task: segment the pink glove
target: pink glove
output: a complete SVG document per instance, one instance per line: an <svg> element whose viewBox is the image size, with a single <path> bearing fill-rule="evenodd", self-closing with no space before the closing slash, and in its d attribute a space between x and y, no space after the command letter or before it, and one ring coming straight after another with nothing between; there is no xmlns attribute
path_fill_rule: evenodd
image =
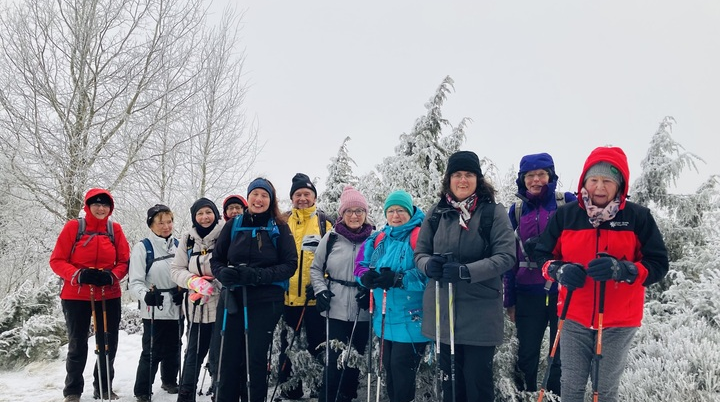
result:
<svg viewBox="0 0 720 402"><path fill-rule="evenodd" d="M198 305L203 305L207 303L210 299L210 297L209 296L205 296L199 293L194 293L189 296L189 299L193 304Z"/></svg>
<svg viewBox="0 0 720 402"><path fill-rule="evenodd" d="M209 296L213 294L214 288L211 282L210 282L213 278L209 276L205 276L199 277L196 276L188 281L188 288L194 291L198 294L205 296Z"/></svg>

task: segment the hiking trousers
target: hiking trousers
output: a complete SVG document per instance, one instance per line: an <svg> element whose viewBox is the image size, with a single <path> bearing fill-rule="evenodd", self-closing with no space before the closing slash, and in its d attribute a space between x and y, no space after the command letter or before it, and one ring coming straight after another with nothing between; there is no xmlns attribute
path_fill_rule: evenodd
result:
<svg viewBox="0 0 720 402"><path fill-rule="evenodd" d="M386 378L387 392L390 402L410 402L414 400L416 388L416 375L427 344L426 342L416 343L397 342L384 339L383 344L382 360Z"/></svg>
<svg viewBox="0 0 720 402"><path fill-rule="evenodd" d="M549 352L556 337L558 321L557 310L557 293L549 296L523 293L518 292L516 297L515 314L515 323L518 342L518 353L516 369L516 382L520 390L532 392L537 391L539 362L541 358L542 343L548 324L550 328ZM560 356L556 353L548 381L547 390L551 391L558 395L560 394L561 361Z"/></svg>
<svg viewBox="0 0 720 402"><path fill-rule="evenodd" d="M476 346L461 344L455 344L455 367L456 389L456 398L453 399L450 358L450 345L441 342L440 365L443 375L442 388L444 402L494 402L493 360L496 346Z"/></svg>
<svg viewBox="0 0 720 402"><path fill-rule="evenodd" d="M143 326L142 349L136 374L134 389L134 396L150 396L151 376L153 384L159 365L162 384L177 384L180 350L180 343L178 331L178 320L154 320L152 352L152 366L150 365L151 337L151 320L143 318Z"/></svg>
<svg viewBox="0 0 720 402"><path fill-rule="evenodd" d="M88 336L91 327L92 313L90 301L81 300L61 300L62 307L68 333L68 351L66 361L66 371L65 386L63 390L63 396L74 395L79 395L83 393L84 383L83 373L87 362L88 352ZM111 382L114 377L114 364L118 343L118 334L121 312L120 298L106 300L106 309L108 329L108 354L110 366L110 374ZM95 304L98 329L95 334L95 341L100 352L100 373L103 385L103 394L107 392L107 380L105 356L104 326L101 301L97 300ZM99 388L97 366L93 360L95 367L93 373L93 384L95 390Z"/></svg>

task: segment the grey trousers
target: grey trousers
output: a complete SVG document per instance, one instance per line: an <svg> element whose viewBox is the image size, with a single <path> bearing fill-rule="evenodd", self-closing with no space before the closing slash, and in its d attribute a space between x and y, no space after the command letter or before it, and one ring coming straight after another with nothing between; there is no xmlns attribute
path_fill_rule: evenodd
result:
<svg viewBox="0 0 720 402"><path fill-rule="evenodd" d="M560 335L560 349L562 364L561 386L562 402L583 402L586 391L588 378L594 382L592 365L596 350L597 330L588 328L574 321L566 320ZM637 331L638 327L614 327L612 328L604 328L602 334L602 357L599 361L598 387L599 401L604 402L618 402L619 381L626 364L627 356L634 336Z"/></svg>

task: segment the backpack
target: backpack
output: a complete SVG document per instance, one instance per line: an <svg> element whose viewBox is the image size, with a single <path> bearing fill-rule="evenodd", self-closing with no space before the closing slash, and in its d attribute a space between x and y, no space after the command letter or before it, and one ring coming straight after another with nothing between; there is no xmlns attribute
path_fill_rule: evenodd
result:
<svg viewBox="0 0 720 402"><path fill-rule="evenodd" d="M266 227L242 227L242 215L243 214L233 217L233 222L231 230L231 243L240 231L250 231L252 237L256 237L258 231L267 231L272 242L273 246L277 248L277 239L280 235L279 229L274 218L270 218ZM273 284L282 287L286 292L289 288L289 279L273 282ZM260 242L259 237L258 240Z"/></svg>
<svg viewBox="0 0 720 402"><path fill-rule="evenodd" d="M410 244L412 249L415 250L420 230L420 226L413 228L410 235ZM374 248L377 248L378 246L384 238L385 237L385 233L386 232L382 231L376 236L374 243Z"/></svg>
<svg viewBox="0 0 720 402"><path fill-rule="evenodd" d="M515 211L516 225L519 226L520 221L522 213L523 200L520 199L515 202ZM556 203L558 208L566 203L565 200L565 194L559 191L555 191L555 197Z"/></svg>
<svg viewBox="0 0 720 402"><path fill-rule="evenodd" d="M320 235L321 239L326 234L327 228L327 217L323 210L317 209L316 210L317 212Z"/></svg>
<svg viewBox="0 0 720 402"><path fill-rule="evenodd" d="M169 254L161 257L155 258L154 255L154 250L151 242L149 238L144 238L142 241L146 250L146 276L149 272L150 268L154 262L172 258L176 255L174 254ZM177 239L173 239L176 248L179 243Z"/></svg>
<svg viewBox="0 0 720 402"><path fill-rule="evenodd" d="M79 224L78 230L76 236L75 242L73 244L71 251L71 255L73 254L77 243L85 234L89 234L90 236L84 244L83 242L83 246L87 245L92 238L97 235L103 235L108 236L111 242L115 245L115 240L113 222L111 218L107 218L106 228L106 232L98 232L92 231L90 232L86 231L87 222L84 217L78 217L77 220Z"/></svg>
<svg viewBox="0 0 720 402"><path fill-rule="evenodd" d="M485 244L485 247L482 253L482 258L486 258L491 255L490 234L494 220L494 214L496 203L489 201L477 204L481 208L480 213L480 223L478 231ZM442 213L436 206L433 210L429 220L430 225L434 235L437 231Z"/></svg>

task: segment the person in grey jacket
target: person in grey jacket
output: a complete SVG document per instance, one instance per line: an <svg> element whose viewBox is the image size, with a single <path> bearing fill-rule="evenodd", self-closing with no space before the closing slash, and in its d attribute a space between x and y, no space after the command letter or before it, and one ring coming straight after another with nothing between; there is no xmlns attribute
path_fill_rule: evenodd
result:
<svg viewBox="0 0 720 402"><path fill-rule="evenodd" d="M171 267L171 277L178 286L189 289L188 303L184 304L185 315L190 321L188 338L183 365L181 382L177 402L191 402L195 400L196 388L202 363L209 350L211 354L208 366L212 377L216 375L217 345L211 345L216 318L216 311L220 296L221 284L212 274L210 262L215 243L224 225L220 218L218 209L212 201L206 198L200 198L190 207L192 226L189 232L181 237L176 254ZM217 335L219 341L219 331Z"/></svg>
<svg viewBox="0 0 720 402"><path fill-rule="evenodd" d="M312 285L316 298L316 306L322 316L329 320L329 339L351 344L360 353L365 353L369 320L368 308L369 291L359 286L353 273L356 256L363 242L371 235L373 227L367 220L368 205L365 197L351 186L345 186L340 198L339 219L332 231L327 233L320 241L310 270ZM318 402L326 402L326 394L329 401L349 402L357 397L357 392L359 372L357 368L345 367L344 376L336 363L340 352L331 347L327 368L328 384L322 383ZM341 385L340 380L341 375L343 380Z"/></svg>
<svg viewBox="0 0 720 402"><path fill-rule="evenodd" d="M148 253L144 241L139 242L132 248L129 266L129 290L134 297L139 300L141 317L143 322L142 350L139 361L134 388L134 394L139 402L149 401L152 393L152 386L158 366L162 362L161 372L162 388L173 395L178 392L177 379L180 360L179 320L182 297L170 275L170 265L176 250L176 240L173 236L173 213L166 205L156 204L147 211L147 224L152 233L147 238L152 246L154 258L149 268L146 259Z"/></svg>
<svg viewBox="0 0 720 402"><path fill-rule="evenodd" d="M515 264L515 240L505 208L495 202L495 188L483 178L477 154L470 151L459 151L450 156L442 184L440 200L431 209L422 225L414 255L417 266L431 279L424 293L422 334L436 340L436 306L440 307L440 368L443 373L442 388L443 402L494 402L493 361L495 349L503 340L502 274ZM448 309L448 283L452 283L454 290L454 328L450 329ZM451 335L455 345L455 399L451 381L450 352ZM488 238L483 238L483 215L492 217ZM441 284L439 301L434 295L437 282ZM492 214L481 212L489 207Z"/></svg>

